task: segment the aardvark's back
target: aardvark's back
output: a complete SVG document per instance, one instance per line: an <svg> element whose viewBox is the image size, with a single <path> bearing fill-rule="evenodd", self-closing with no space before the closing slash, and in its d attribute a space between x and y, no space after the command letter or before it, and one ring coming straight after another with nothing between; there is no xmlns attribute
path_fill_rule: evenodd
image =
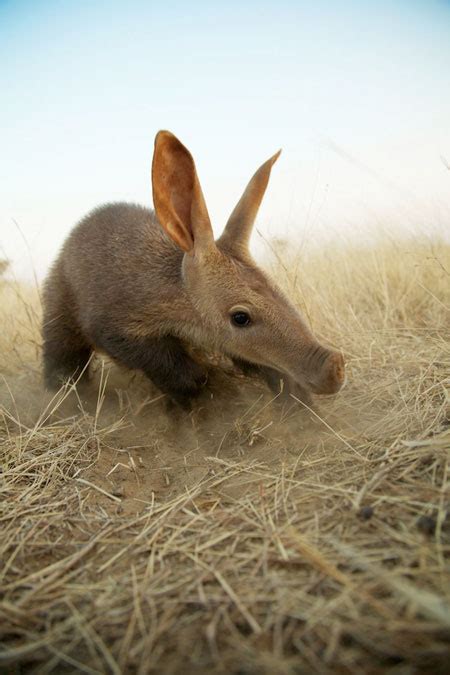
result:
<svg viewBox="0 0 450 675"><path fill-rule="evenodd" d="M89 320L89 311L109 313L113 311L116 319L121 312L127 313L155 301L160 294L169 292L173 285L177 283L182 254L161 228L153 211L137 205L122 203L113 203L98 208L85 217L73 230L63 248L60 262L63 275L75 294L82 324Z"/></svg>
<svg viewBox="0 0 450 675"><path fill-rule="evenodd" d="M139 340L146 339L145 351L151 349L150 336L164 331L169 314L162 311L164 305L170 308L175 316L182 314L185 302L180 284L180 273L182 253L160 227L153 211L133 204L113 203L98 208L86 216L73 230L66 241L45 283L43 328L44 348L44 375L47 386L57 387L71 376L80 375L87 366L93 350L99 349L126 363L127 359L121 358L123 350L139 349ZM139 368L141 362L138 357L133 367Z"/></svg>

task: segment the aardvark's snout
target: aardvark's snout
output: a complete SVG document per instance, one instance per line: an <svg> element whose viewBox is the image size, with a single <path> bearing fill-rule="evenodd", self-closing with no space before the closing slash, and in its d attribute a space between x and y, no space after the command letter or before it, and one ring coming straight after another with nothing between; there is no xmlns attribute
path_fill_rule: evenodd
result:
<svg viewBox="0 0 450 675"><path fill-rule="evenodd" d="M314 393L327 395L337 393L345 383L345 365L342 353L330 351L329 355L327 356L320 369L310 381L311 387Z"/></svg>

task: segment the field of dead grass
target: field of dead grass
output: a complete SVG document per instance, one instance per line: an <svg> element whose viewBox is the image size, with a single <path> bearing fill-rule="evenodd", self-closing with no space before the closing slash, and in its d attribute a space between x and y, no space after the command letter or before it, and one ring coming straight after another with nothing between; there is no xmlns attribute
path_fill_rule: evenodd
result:
<svg viewBox="0 0 450 675"><path fill-rule="evenodd" d="M40 384L39 293L14 283L0 282L0 671L14 673L222 673L247 674L448 672L450 631L450 500L449 496L450 246L442 242L405 241L394 243L386 239L370 249L329 248L309 256L278 247L272 262L276 275L308 317L316 333L345 352L350 383L337 397L318 399L311 410L296 401L282 407L258 382L246 379L219 360L209 387L191 414L168 410L164 399L144 378L97 359L91 383L84 390L66 389L51 397Z"/></svg>

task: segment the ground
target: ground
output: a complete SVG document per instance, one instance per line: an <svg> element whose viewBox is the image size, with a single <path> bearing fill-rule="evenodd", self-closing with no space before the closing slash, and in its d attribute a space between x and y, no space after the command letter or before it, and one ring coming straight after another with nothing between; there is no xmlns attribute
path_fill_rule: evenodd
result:
<svg viewBox="0 0 450 675"><path fill-rule="evenodd" d="M258 381L242 377L225 361L209 354L210 384L190 414L177 410L145 379L97 357L89 385L47 394L41 384L39 291L6 279L0 286L0 446L0 670L5 672L170 673L388 673L445 672L450 654L450 501L449 497L450 247L442 241L382 241L367 249L329 248L311 255L273 251L277 276L319 335L346 355L349 383L336 397L317 397L311 409L293 399L289 405L279 403Z"/></svg>

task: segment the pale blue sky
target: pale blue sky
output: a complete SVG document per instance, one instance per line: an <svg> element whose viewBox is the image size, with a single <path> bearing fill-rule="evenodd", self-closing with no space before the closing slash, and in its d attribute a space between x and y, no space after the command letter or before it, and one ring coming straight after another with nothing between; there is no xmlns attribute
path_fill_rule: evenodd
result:
<svg viewBox="0 0 450 675"><path fill-rule="evenodd" d="M353 1L204 2L0 0L0 132L1 136L0 243L21 274L29 270L29 258L14 221L18 222L33 252L33 261L41 276L71 226L91 208L102 202L123 199L151 204L150 167L154 135L159 128L169 128L192 150L217 234L254 169L281 146L283 150L257 223L266 236L293 236L312 241L328 231L347 238L359 235L380 221L392 229L450 227L450 175L439 156L450 157L450 2L429 0Z"/></svg>

